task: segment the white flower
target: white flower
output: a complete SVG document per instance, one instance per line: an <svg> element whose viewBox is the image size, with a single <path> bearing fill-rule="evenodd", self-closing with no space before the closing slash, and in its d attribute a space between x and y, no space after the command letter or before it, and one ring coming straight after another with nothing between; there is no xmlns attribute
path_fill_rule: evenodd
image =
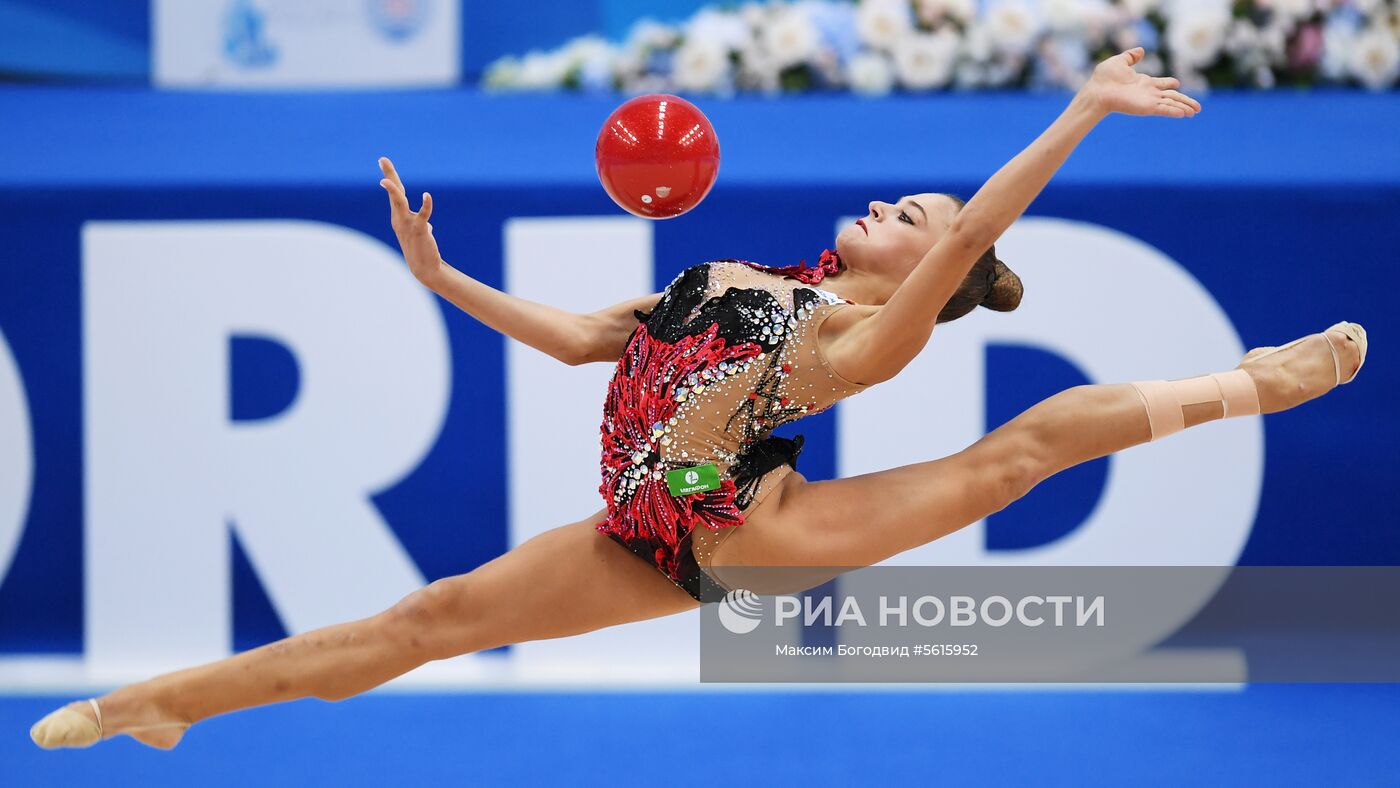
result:
<svg viewBox="0 0 1400 788"><path fill-rule="evenodd" d="M635 78L641 74L645 68L644 58L640 51L626 48L618 48L613 50L611 60L611 67L614 74L624 81Z"/></svg>
<svg viewBox="0 0 1400 788"><path fill-rule="evenodd" d="M1323 46L1320 70L1323 76L1330 80L1340 80L1345 78L1350 70L1351 53L1354 49L1358 33L1352 26L1343 24L1328 24L1323 31Z"/></svg>
<svg viewBox="0 0 1400 788"><path fill-rule="evenodd" d="M1271 62L1282 64L1286 58L1286 48L1288 35L1294 26L1292 22L1287 22L1275 17L1271 22L1259 30L1259 44L1265 52Z"/></svg>
<svg viewBox="0 0 1400 788"><path fill-rule="evenodd" d="M819 39L819 32L805 11L799 7L786 7L760 32L764 46L779 70L806 62L815 53Z"/></svg>
<svg viewBox="0 0 1400 788"><path fill-rule="evenodd" d="M780 89L779 69L769 54L756 44L752 44L740 51L740 84L745 87L767 93L775 93Z"/></svg>
<svg viewBox="0 0 1400 788"><path fill-rule="evenodd" d="M1233 54L1238 55L1252 51L1260 46L1260 31L1253 23L1245 19L1233 19L1229 23L1221 46Z"/></svg>
<svg viewBox="0 0 1400 788"><path fill-rule="evenodd" d="M1258 28L1247 19L1234 19L1228 24L1222 46L1225 51L1239 61L1241 71L1254 70L1269 64L1281 64L1285 61L1287 34L1293 23L1285 21L1275 15L1268 24Z"/></svg>
<svg viewBox="0 0 1400 788"><path fill-rule="evenodd" d="M1228 14L1209 7L1187 8L1172 18L1169 24L1166 37L1167 48L1171 54L1174 68L1202 68L1214 61L1220 52L1230 19Z"/></svg>
<svg viewBox="0 0 1400 788"><path fill-rule="evenodd" d="M1286 23L1286 29L1291 30L1294 22L1312 14L1316 8L1316 0L1270 0L1269 6L1275 13L1275 17L1281 17L1281 21Z"/></svg>
<svg viewBox="0 0 1400 788"><path fill-rule="evenodd" d="M931 34L917 33L909 35L898 41L895 46L894 57L895 70L902 84L913 89L925 89L942 86L948 83L953 73L959 46L959 37L945 27Z"/></svg>
<svg viewBox="0 0 1400 788"><path fill-rule="evenodd" d="M1130 15L1134 21L1146 17L1147 14L1161 6L1163 0L1120 0L1122 6Z"/></svg>
<svg viewBox="0 0 1400 788"><path fill-rule="evenodd" d="M972 88L981 87L987 83L987 66L982 63L965 60L958 65L955 71L954 84L960 88Z"/></svg>
<svg viewBox="0 0 1400 788"><path fill-rule="evenodd" d="M1161 11L1169 21L1181 15L1204 12L1224 13L1229 17L1233 0L1163 0Z"/></svg>
<svg viewBox="0 0 1400 788"><path fill-rule="evenodd" d="M517 86L528 90L553 89L561 86L571 66L569 59L560 51L547 53L536 51L529 52L521 62Z"/></svg>
<svg viewBox="0 0 1400 788"><path fill-rule="evenodd" d="M668 25L661 24L651 19L641 19L635 23L629 32L628 38L625 44L626 48L633 50L664 49L673 45L678 38L678 34L675 28Z"/></svg>
<svg viewBox="0 0 1400 788"><path fill-rule="evenodd" d="M984 62L990 59L994 53L994 47L990 31L987 25L977 21L967 28L962 41L962 53L965 58L975 61Z"/></svg>
<svg viewBox="0 0 1400 788"><path fill-rule="evenodd" d="M1028 50L1040 32L1040 22L1028 6L1018 0L1009 0L995 4L986 14L986 23L994 46L1001 52L1011 54L1020 54Z"/></svg>
<svg viewBox="0 0 1400 788"><path fill-rule="evenodd" d="M739 13L742 20L755 32L761 29L770 15L772 7L761 3L749 2L740 8Z"/></svg>
<svg viewBox="0 0 1400 788"><path fill-rule="evenodd" d="M1042 7L1045 17L1047 27L1052 31L1059 33L1067 33L1079 30L1086 26L1092 13L1089 4L1086 0L1042 0Z"/></svg>
<svg viewBox="0 0 1400 788"><path fill-rule="evenodd" d="M909 4L904 0L862 0L857 10L857 29L861 42L872 48L886 50L892 49L896 43L912 29Z"/></svg>
<svg viewBox="0 0 1400 788"><path fill-rule="evenodd" d="M1114 21L1118 16L1120 9L1109 5L1101 0L1094 0L1089 3L1082 30L1076 32L1082 36L1087 51L1096 51L1105 45L1114 26Z"/></svg>
<svg viewBox="0 0 1400 788"><path fill-rule="evenodd" d="M738 50L744 47L752 37L752 31L750 27L738 13L722 12L707 8L701 11L685 25L684 32L687 41L698 38L702 39L730 50Z"/></svg>
<svg viewBox="0 0 1400 788"><path fill-rule="evenodd" d="M977 5L976 0L943 0L945 12L951 17L965 23L969 23L977 17Z"/></svg>
<svg viewBox="0 0 1400 788"><path fill-rule="evenodd" d="M486 87L492 89L509 89L518 87L521 68L519 59L512 56L505 56L491 63L483 76L483 82Z"/></svg>
<svg viewBox="0 0 1400 788"><path fill-rule="evenodd" d="M672 78L678 89L706 92L715 90L727 74L729 65L727 51L722 44L711 38L697 37L689 39L676 51L672 64Z"/></svg>
<svg viewBox="0 0 1400 788"><path fill-rule="evenodd" d="M1395 80L1400 63L1400 45L1392 31L1380 25L1372 25L1356 37L1351 53L1350 64L1351 71L1364 85L1373 90L1380 90L1389 87Z"/></svg>
<svg viewBox="0 0 1400 788"><path fill-rule="evenodd" d="M577 64L606 55L611 48L605 39L595 35L588 35L571 40L562 50L561 54L572 63Z"/></svg>
<svg viewBox="0 0 1400 788"><path fill-rule="evenodd" d="M943 18L949 18L957 20L965 24L976 18L977 12L977 5L976 0L915 0L915 4L920 19L930 23Z"/></svg>
<svg viewBox="0 0 1400 788"><path fill-rule="evenodd" d="M853 91L865 95L881 95L889 93L893 85L894 76L891 64L885 55L875 52L863 52L853 57L847 66L847 79Z"/></svg>
<svg viewBox="0 0 1400 788"><path fill-rule="evenodd" d="M1385 5L1385 0L1351 0L1351 3L1361 15L1369 18Z"/></svg>
<svg viewBox="0 0 1400 788"><path fill-rule="evenodd" d="M605 40L597 36L585 36L571 41L559 54L568 64L566 70L578 68L580 81L584 87L596 90L610 88L613 69L613 49Z"/></svg>

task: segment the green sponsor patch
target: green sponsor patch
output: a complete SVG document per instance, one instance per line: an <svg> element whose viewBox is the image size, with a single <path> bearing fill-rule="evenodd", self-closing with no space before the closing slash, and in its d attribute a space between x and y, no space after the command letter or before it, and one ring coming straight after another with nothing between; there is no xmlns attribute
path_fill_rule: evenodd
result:
<svg viewBox="0 0 1400 788"><path fill-rule="evenodd" d="M716 464L711 463L687 468L680 468L666 472L666 478L670 493L674 496L684 495L716 489L720 487L719 475Z"/></svg>

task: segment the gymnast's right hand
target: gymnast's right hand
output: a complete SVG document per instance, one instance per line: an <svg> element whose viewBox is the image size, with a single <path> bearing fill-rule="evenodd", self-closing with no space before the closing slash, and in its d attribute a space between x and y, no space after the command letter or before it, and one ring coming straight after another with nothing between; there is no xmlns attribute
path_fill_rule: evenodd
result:
<svg viewBox="0 0 1400 788"><path fill-rule="evenodd" d="M386 156L377 160L385 176L379 183L388 192L391 209L391 223L411 272L420 282L427 284L442 271L444 265L429 222L432 211L432 199L430 193L424 192L421 209L416 213L411 210L403 184L392 163Z"/></svg>

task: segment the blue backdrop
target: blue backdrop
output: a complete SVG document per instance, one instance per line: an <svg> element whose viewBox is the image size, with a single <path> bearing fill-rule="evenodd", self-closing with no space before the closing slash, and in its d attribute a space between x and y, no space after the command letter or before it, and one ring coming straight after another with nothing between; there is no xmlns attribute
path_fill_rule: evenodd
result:
<svg viewBox="0 0 1400 788"><path fill-rule="evenodd" d="M34 425L36 480L28 522L9 573L0 582L0 652L80 651L82 647L82 430L80 225L92 219L300 218L345 225L394 245L375 157L392 155L413 193L434 192L434 228L445 257L487 284L502 287L502 222L514 216L621 215L596 183L591 155L595 134L615 102L601 97L485 96L472 92L270 96L8 88L0 93L0 228L7 242L0 260L0 328L19 365ZM1396 451L1400 420L1388 407L1397 381L1390 344L1399 322L1391 305L1400 213L1400 102L1388 95L1325 94L1211 95L1195 120L1110 118L1085 142L1028 213L1094 222L1137 237L1182 263L1219 302L1248 346L1275 344L1345 318L1365 324L1375 344L1358 384L1266 422L1263 501L1243 561L1262 564L1400 563ZM699 209L655 226L656 288L692 262L733 256L779 265L814 258L830 242L833 217L864 212L866 201L931 189L966 196L1053 120L1068 98L989 95L869 101L835 98L701 102L719 132L724 156L719 184ZM442 302L456 376L448 419L432 453L409 477L374 501L428 578L466 571L506 549L506 507L504 386L481 386L467 368L502 369L505 347L500 336ZM1097 497L1104 470L1091 466L1036 490L1032 499L995 517L988 543L1011 549L1071 531ZM1081 376L1046 354L1011 346L989 350L988 428ZM234 419L276 411L296 388L296 369L275 349L254 342L233 347ZM242 557L235 555L236 623L240 647L275 636L281 628ZM830 414L800 424L809 441L802 470L810 479L828 477L834 468ZM442 527L470 517L485 528ZM1125 300L1153 298L1125 286Z"/></svg>

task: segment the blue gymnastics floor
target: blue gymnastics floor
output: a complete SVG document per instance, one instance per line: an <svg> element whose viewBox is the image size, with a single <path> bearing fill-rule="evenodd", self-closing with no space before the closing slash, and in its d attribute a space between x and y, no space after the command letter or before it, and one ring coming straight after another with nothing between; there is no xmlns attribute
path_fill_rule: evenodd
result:
<svg viewBox="0 0 1400 788"><path fill-rule="evenodd" d="M26 735L30 723L67 698L0 697L0 783L6 786L491 785L739 785L920 784L957 785L1400 785L1400 687L1372 685L1271 685L1211 691L765 692L688 692L373 694L337 704L305 701L215 718L193 729L177 751L150 751L124 737L88 750L47 752L34 747Z"/></svg>

